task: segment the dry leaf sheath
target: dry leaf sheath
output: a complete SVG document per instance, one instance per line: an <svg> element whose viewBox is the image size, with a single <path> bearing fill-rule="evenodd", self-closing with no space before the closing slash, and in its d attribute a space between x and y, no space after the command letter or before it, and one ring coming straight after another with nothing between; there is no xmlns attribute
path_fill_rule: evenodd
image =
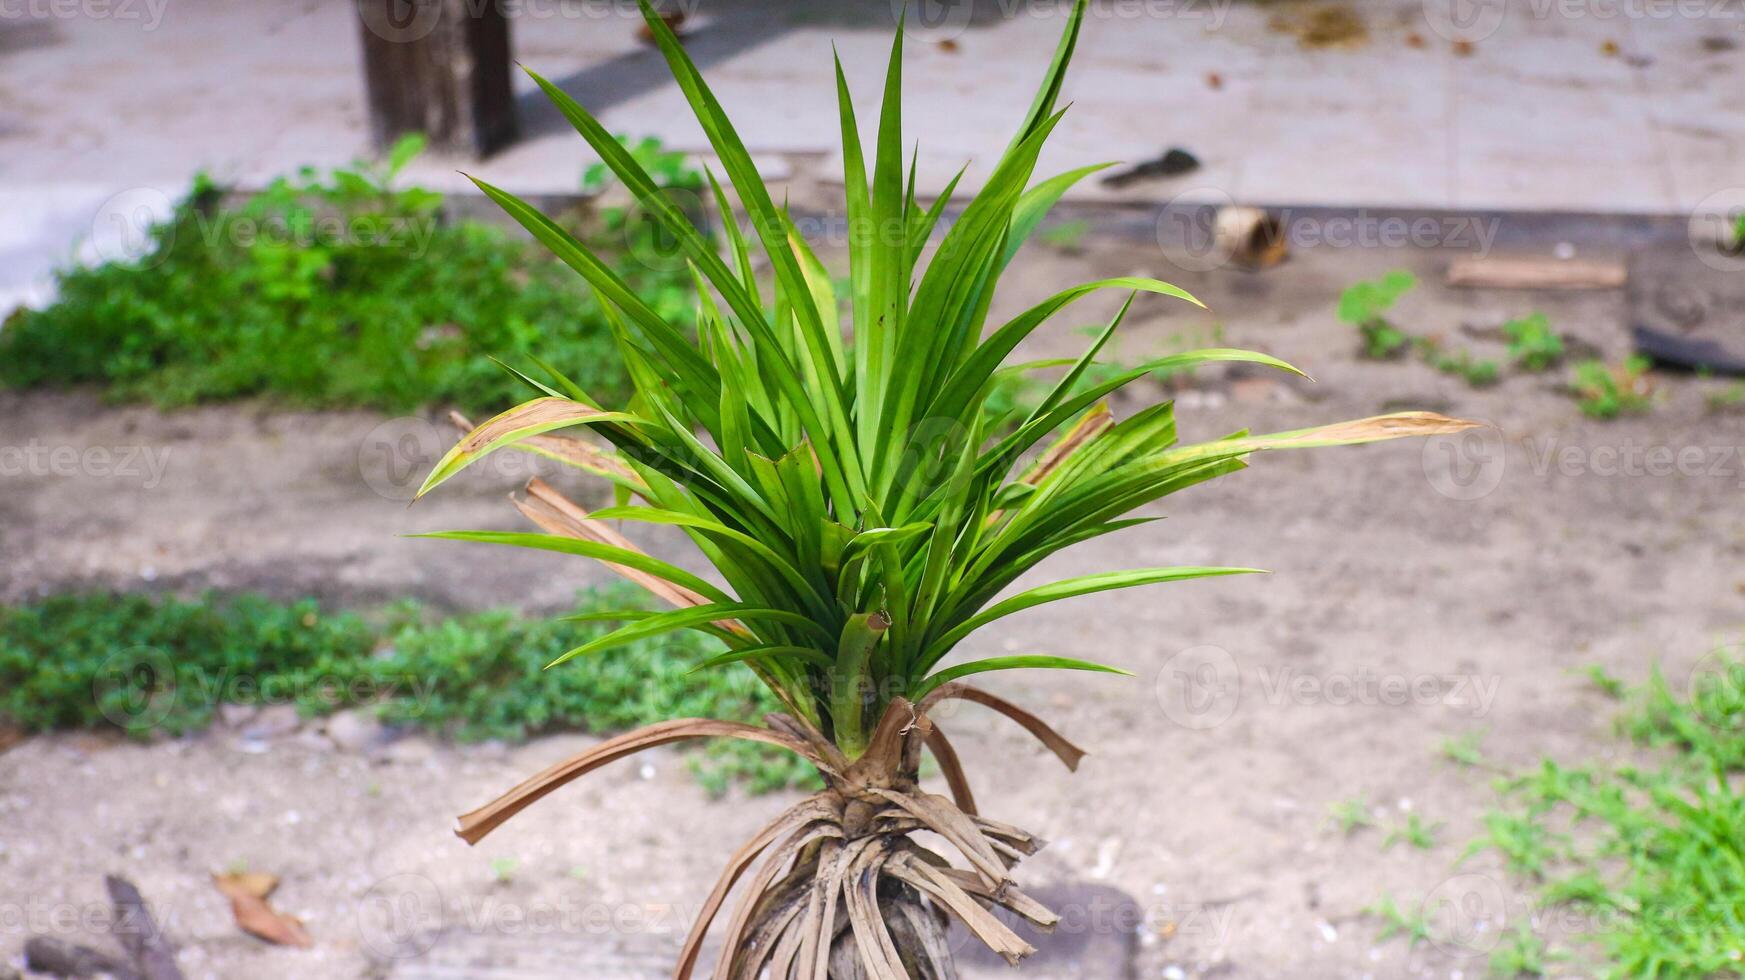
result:
<svg viewBox="0 0 1745 980"><path fill-rule="evenodd" d="M684 948L675 976L688 977L731 888L749 876L712 975L719 978L954 977L941 923L949 915L1013 963L1031 949L987 910L997 904L1045 928L1055 919L1014 885L1009 870L1041 841L978 813L968 777L930 713L945 699L965 699L1010 717L1072 768L1083 753L1035 716L963 680L982 672L1026 668L1121 672L1096 663L1041 653L963 659L959 649L984 624L1040 605L1109 590L1254 571L1227 567L1142 568L1085 575L1006 594L1017 579L1063 548L1148 522L1131 513L1172 493L1242 469L1252 453L1459 432L1472 424L1428 413L1402 413L1287 432L1180 446L1171 402L1115 418L1107 399L1152 371L1236 360L1296 372L1266 354L1224 348L1177 353L1128 369L1087 373L1141 294L1198 304L1183 290L1152 278L1120 277L1070 287L1004 323L989 322L990 300L1002 271L1059 196L1098 166L1033 181L1036 158L1062 114L1057 101L1086 9L1080 0L1014 140L955 221L939 223L950 191L923 207L901 140L901 30L892 50L869 168L846 82L838 66L850 275L845 296L760 179L744 146L666 23L643 7L649 30L706 132L739 206L711 176L721 227L705 234L585 108L535 74L533 78L688 260L698 287L697 336L667 321L562 227L498 187L478 186L594 287L636 392L623 410L608 409L547 365L539 377L510 368L540 395L470 430L428 477L422 494L500 448L535 452L612 482L623 505L589 513L540 480L514 503L543 533L443 532L432 536L543 549L600 561L674 608L622 613L622 626L558 658L596 655L631 639L687 628L715 635L727 649L698 668L754 671L786 708L759 727L707 719L677 719L613 738L536 776L461 820L459 833L471 843L569 780L648 747L696 738L746 738L792 750L819 768L827 789L786 811L734 855ZM1105 289L1127 292L1126 303L1037 403L997 416L988 399L1000 378L1037 366L1006 364L1019 345L1078 299ZM716 574L709 579L641 551L614 528L620 520L666 525L689 538ZM939 760L951 798L926 793L915 782L923 749ZM957 864L914 841L916 831L936 833ZM556 433L586 427L607 447Z"/></svg>

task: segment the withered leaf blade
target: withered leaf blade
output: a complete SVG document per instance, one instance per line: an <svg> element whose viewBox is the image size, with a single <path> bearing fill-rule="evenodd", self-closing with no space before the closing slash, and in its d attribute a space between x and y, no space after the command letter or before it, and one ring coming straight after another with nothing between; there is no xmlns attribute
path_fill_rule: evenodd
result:
<svg viewBox="0 0 1745 980"><path fill-rule="evenodd" d="M619 483L639 483L638 479L616 454L576 438L554 435L536 435L519 440L509 448L521 449L609 479ZM472 433L476 427L469 419L457 412L450 411L448 418L464 435Z"/></svg>
<svg viewBox="0 0 1745 980"><path fill-rule="evenodd" d="M543 397L523 403L484 422L463 438L440 459L416 494L421 497L472 463L497 449L529 437L541 435L559 429L585 424L639 422L639 418L627 413L607 412L565 398Z"/></svg>
<svg viewBox="0 0 1745 980"><path fill-rule="evenodd" d="M1414 411L1375 416L1298 430L1246 437L1205 444L1192 448L1217 453L1237 448L1247 451L1293 448L1313 448L1363 444L1402 438L1448 435L1483 427L1484 423L1449 417L1434 412Z"/></svg>

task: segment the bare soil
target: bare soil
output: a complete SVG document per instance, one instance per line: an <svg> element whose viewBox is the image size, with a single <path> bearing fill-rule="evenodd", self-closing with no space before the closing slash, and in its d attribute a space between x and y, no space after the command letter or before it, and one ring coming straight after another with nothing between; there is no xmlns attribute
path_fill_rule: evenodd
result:
<svg viewBox="0 0 1745 980"><path fill-rule="evenodd" d="M1490 772L1459 769L1435 756L1440 741L1482 728L1487 752L1505 767L1617 751L1609 703L1576 673L1590 663L1637 680L1658 660L1675 683L1745 620L1745 416L1704 406L1720 382L1664 376L1653 413L1610 423L1585 420L1559 386L1564 370L1474 390L1417 362L1365 363L1332 311L1339 287L1401 264L1434 281L1446 257L1433 252L1305 249L1271 273L1179 272L1159 264L1154 245L1093 237L1074 255L1033 245L995 311L1010 313L1079 278L1158 270L1203 295L1216 314L1142 298L1117 354L1134 361L1221 324L1224 344L1264 349L1303 366L1319 383L1211 370L1176 395L1185 438L1289 428L1414 405L1492 421L1500 428L1471 442L1390 445L1258 458L1252 470L1167 500L1168 520L1060 556L1037 579L1118 566L1239 563L1275 573L1091 597L1006 620L982 634L973 651L1037 651L1107 660L1138 677L1006 675L988 683L1038 711L1092 753L1075 776L1000 718L968 706L947 718L985 811L1053 839L1023 871L1028 880L1092 879L1121 887L1145 904L1140 976L1481 976L1484 963L1451 943L1375 942L1378 926L1359 911L1387 891L1410 910L1425 894L1464 894L1477 875L1514 894L1488 855L1452 867L1492 796ZM732 847L788 802L778 797L710 801L670 751L614 766L556 794L471 851L449 834L452 818L587 741L556 736L521 747L454 747L406 739L375 755L335 749L313 726L264 739L234 727L145 747L78 735L31 738L0 756L0 956L14 956L31 929L86 940L102 930L102 874L124 872L158 905L191 977L487 976L460 952L482 942L520 950L535 977L539 951L591 947L658 971ZM0 394L0 447L43 447L0 475L0 599L78 588L254 590L354 602L411 594L451 607L557 608L601 574L581 562L395 537L422 528L516 526L503 497L527 470L489 469L408 510L404 492L418 458L450 437L435 421L227 406L167 414L104 405L91 394ZM1614 360L1627 350L1622 293L1453 293L1428 284L1401 304L1400 324L1501 358L1486 330L1534 309ZM238 933L207 874L241 865L284 877L275 905L304 918L314 949L273 949ZM1115 296L1064 319L1034 353L1071 352ZM1431 851L1381 844L1409 810L1442 827ZM1382 826L1345 836L1329 825L1328 804L1363 797ZM87 450L167 452L161 475L127 475ZM1513 925L1524 906L1495 908Z"/></svg>

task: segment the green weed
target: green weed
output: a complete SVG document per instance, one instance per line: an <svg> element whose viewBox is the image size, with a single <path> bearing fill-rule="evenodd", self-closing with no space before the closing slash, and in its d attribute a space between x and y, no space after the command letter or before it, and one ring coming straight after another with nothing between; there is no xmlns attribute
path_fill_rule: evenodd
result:
<svg viewBox="0 0 1745 980"><path fill-rule="evenodd" d="M1427 363L1442 373L1458 376L1475 388L1489 387L1499 380L1500 370L1498 364L1492 360L1477 358L1464 348L1445 350L1431 341L1422 341L1418 345Z"/></svg>
<svg viewBox="0 0 1745 980"><path fill-rule="evenodd" d="M1420 910L1409 914L1400 908L1391 893L1383 893L1377 901L1361 910L1362 914L1381 919L1382 927L1377 936L1377 942L1383 942L1397 935L1405 937L1412 946L1429 938L1429 923Z"/></svg>
<svg viewBox="0 0 1745 980"><path fill-rule="evenodd" d="M1418 813L1411 813L1404 824L1390 829L1382 841L1382 850L1390 850L1395 844L1403 842L1418 850L1429 850L1435 846L1437 833L1443 824L1427 824Z"/></svg>
<svg viewBox="0 0 1745 980"><path fill-rule="evenodd" d="M641 641L627 658L585 658L547 672L544 665L576 645L610 630L607 624L528 621L501 610L440 620L411 602L365 612L327 610L311 600L286 604L252 596L206 597L193 601L135 595L59 596L0 610L0 718L27 730L118 728L137 738L187 734L208 727L221 703L292 703L307 718L354 706L375 709L384 722L468 741L499 739L518 741L546 731L611 732L666 718L698 716L752 720L775 708L774 700L748 671L689 671L721 647L698 633ZM713 786L742 781L753 791L810 783L811 771L789 766L781 753L755 748L700 761L703 769L720 773ZM578 613L622 607L636 593L620 587L583 594Z"/></svg>
<svg viewBox="0 0 1745 980"><path fill-rule="evenodd" d="M1385 315L1400 298L1416 286L1416 277L1406 270L1392 270L1377 280L1356 283L1342 291L1336 314L1341 321L1358 328L1363 339L1363 356L1373 359L1390 359L1403 353L1410 344L1410 337L1387 319Z"/></svg>
<svg viewBox="0 0 1745 980"><path fill-rule="evenodd" d="M1650 408L1649 385L1644 375L1650 363L1644 358L1633 355L1615 367L1598 360L1591 360L1575 365L1571 388L1583 413L1596 419L1612 419L1624 414L1639 414Z"/></svg>
<svg viewBox="0 0 1745 980"><path fill-rule="evenodd" d="M1348 836L1361 828L1373 826L1374 822L1368 802L1362 796L1332 803L1328 808L1330 822L1344 835Z"/></svg>
<svg viewBox="0 0 1745 980"><path fill-rule="evenodd" d="M234 205L211 179L200 176L166 222L152 228L149 249L136 260L65 269L58 274L58 300L41 311L19 310L0 331L0 386L19 388L99 383L116 400L146 400L165 407L259 395L307 406L353 406L400 412L431 403L486 410L525 396L520 383L480 355L524 363L533 355L559 365L595 396L612 397L625 391L622 367L605 318L589 290L569 269L498 227L443 218L441 194L398 184L399 172L423 145L414 137L398 145L387 161L319 173L307 167ZM650 304L688 322L687 273L628 258L633 245L607 227L593 236Z"/></svg>
<svg viewBox="0 0 1745 980"><path fill-rule="evenodd" d="M1439 747L1439 754L1444 758L1459 765L1476 768L1485 768L1489 766L1482 752L1482 743L1486 733L1483 729L1478 729L1444 740Z"/></svg>
<svg viewBox="0 0 1745 980"><path fill-rule="evenodd" d="M1712 413L1720 413L1734 410L1745 404L1745 382L1736 382L1724 388L1708 393L1705 399L1707 410Z"/></svg>
<svg viewBox="0 0 1745 980"><path fill-rule="evenodd" d="M1493 976L1545 975L1560 958L1580 961L1579 975L1679 978L1738 977L1745 955L1745 797L1734 785L1745 766L1745 663L1719 652L1707 659L1684 695L1674 691L1657 669L1640 688L1626 691L1620 730L1660 757L1654 765L1606 764L1566 765L1547 758L1536 768L1497 783L1502 803L1484 816L1486 831L1463 856L1494 849L1529 891L1535 918L1549 910L1576 930L1568 949L1552 949L1530 922L1520 920L1491 953ZM1387 935L1411 933L1411 920L1389 901L1367 910L1383 920ZM1593 671L1597 680L1612 681L1603 671Z"/></svg>
<svg viewBox="0 0 1745 980"><path fill-rule="evenodd" d="M1508 340L1508 355L1523 369L1535 373L1545 371L1562 358L1564 351L1563 339L1550 326L1548 318L1541 312L1536 312L1528 316L1509 321L1502 328Z"/></svg>

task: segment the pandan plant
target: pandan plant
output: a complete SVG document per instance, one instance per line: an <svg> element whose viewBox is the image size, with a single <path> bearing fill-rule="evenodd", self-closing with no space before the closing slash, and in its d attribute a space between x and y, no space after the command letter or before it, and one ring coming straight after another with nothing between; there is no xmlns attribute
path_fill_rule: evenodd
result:
<svg viewBox="0 0 1745 980"><path fill-rule="evenodd" d="M721 938L716 978L953 977L945 919L949 916L1014 964L1033 949L989 910L999 905L1044 929L1057 917L1015 885L1011 869L1043 843L1028 831L983 815L934 708L957 698L1008 716L1074 769L1083 752L1038 717L967 680L985 672L1027 668L1125 672L1061 655L975 657L971 641L983 626L1031 607L1097 592L1252 571L1244 568L1182 567L1104 571L1006 594L1020 577L1063 548L1148 523L1133 512L1173 492L1240 470L1257 450L1343 445L1462 430L1469 424L1428 413L1395 414L1300 430L1179 446L1171 403L1154 404L1117 420L1107 399L1150 372L1239 360L1295 371L1268 355L1224 348L1173 354L1090 382L1085 375L1140 292L1198 302L1167 282L1127 276L1075 285L989 330L995 283L1051 204L1095 166L1032 182L1037 156L1064 113L1056 104L1086 8L1079 0L1016 138L923 263L950 191L922 207L902 155L900 112L902 28L891 52L870 175L847 85L837 64L851 278L845 297L758 176L745 147L673 32L643 4L648 27L718 156L746 218L742 228L722 186L710 176L724 240L701 233L592 114L536 74L538 84L688 259L697 287L697 338L663 319L565 230L516 197L479 180L481 189L582 276L605 307L636 394L623 408L604 407L553 369L520 376L542 395L478 425L439 461L420 492L427 492L488 453L511 446L571 463L614 484L619 505L590 513L539 480L515 504L544 533L444 532L432 536L554 551L599 560L674 608L617 614L624 625L561 656L555 664L670 630L703 630L725 646L699 669L753 671L785 709L757 724L678 718L615 737L540 773L459 821L458 835L474 843L547 793L605 764L654 746L701 737L747 739L796 753L818 769L826 788L782 812L732 856L681 950L674 977L691 976L709 929L734 885L751 876ZM1018 345L1076 299L1107 288L1128 292L1127 301L1037 403L992 416L989 398ZM614 528L620 520L666 525L687 536L717 574L709 579L640 551ZM923 752L935 758L951 795L928 793L917 781ZM936 833L958 864L913 838L919 830ZM611 447L551 433L587 427Z"/></svg>

